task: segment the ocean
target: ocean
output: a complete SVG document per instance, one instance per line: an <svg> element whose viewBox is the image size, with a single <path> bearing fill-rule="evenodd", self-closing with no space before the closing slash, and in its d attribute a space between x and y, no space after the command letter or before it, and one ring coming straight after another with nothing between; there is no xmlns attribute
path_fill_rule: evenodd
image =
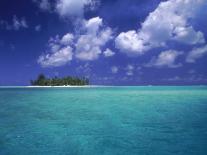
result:
<svg viewBox="0 0 207 155"><path fill-rule="evenodd" d="M0 88L0 155L175 155L207 155L207 86L141 86L139 87L103 87L81 88Z"/></svg>

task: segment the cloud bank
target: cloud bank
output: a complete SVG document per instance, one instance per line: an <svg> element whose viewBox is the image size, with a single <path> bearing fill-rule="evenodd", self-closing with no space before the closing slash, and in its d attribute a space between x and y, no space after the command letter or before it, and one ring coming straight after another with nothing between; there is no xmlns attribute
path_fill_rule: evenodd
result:
<svg viewBox="0 0 207 155"><path fill-rule="evenodd" d="M88 20L83 20L80 29L82 30L81 33L73 33L75 34L68 33L64 35L60 40L60 36L56 36L56 38L51 38L49 42L49 51L43 54L39 57L38 62L40 64L44 67L50 67L54 66L55 67L63 65L69 62L73 59L72 55L74 55L74 58L78 59L82 61L90 61L98 59L99 57L103 52L104 51L106 56L112 56L113 53L107 49L104 50L104 47L108 41L109 41L113 38L112 34L112 30L110 27L104 26L103 21L100 17L95 17Z"/></svg>
<svg viewBox="0 0 207 155"><path fill-rule="evenodd" d="M205 55L206 51L206 41L203 32L200 31L194 28L192 21L196 19L198 11L205 4L205 0L169 0L160 3L157 8L148 15L141 25L141 27L136 30L131 29L125 32L120 32L115 38L114 35L113 29L107 26L103 23L103 19L99 17L95 17L88 20L83 19L84 15L84 10L87 8L91 10L97 7L99 1L91 0L80 0L76 1L70 0L57 0L55 4L56 12L62 17L75 17L80 18L81 24L75 27L78 31L77 32L65 34L62 38L55 42L45 54L41 55L38 61L43 67L60 66L66 64L74 59L85 61L90 61L97 60L102 55L105 57L111 57L115 55L115 52L106 47L109 41L114 41L115 48L129 56L137 56L145 54L146 52L155 48L166 48L159 53L159 54L151 59L149 63L144 66L161 68L166 67L173 68L180 67L183 65L177 62L177 58L184 53L170 47L167 45L170 43L185 45L191 47L195 47L189 53L186 59L186 62L191 63L195 62L199 58ZM134 71L129 69L128 73L132 75ZM44 4L49 1L45 0ZM44 0L40 1L43 3Z"/></svg>
<svg viewBox="0 0 207 155"><path fill-rule="evenodd" d="M140 55L153 48L167 46L167 41L171 41L178 42L189 45L193 45L205 43L205 39L203 33L194 29L190 22L194 18L196 13L201 6L205 4L205 0L168 0L170 1L161 2L157 8L152 12L149 15L142 24L140 29L136 30L132 30L125 32L121 32L117 37L115 41L116 48L125 53L129 55Z"/></svg>

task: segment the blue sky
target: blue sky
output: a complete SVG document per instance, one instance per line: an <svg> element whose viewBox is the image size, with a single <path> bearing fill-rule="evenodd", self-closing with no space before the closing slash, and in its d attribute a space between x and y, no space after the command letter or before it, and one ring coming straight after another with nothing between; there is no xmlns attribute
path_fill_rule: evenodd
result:
<svg viewBox="0 0 207 155"><path fill-rule="evenodd" d="M39 73L43 73L49 77L58 76L62 77L67 75L78 76L87 76L90 80L91 84L114 85L180 85L207 84L207 19L207 0L139 0L135 1L117 0L20 0L16 1L12 0L0 0L0 85L28 85L30 80L36 78Z"/></svg>

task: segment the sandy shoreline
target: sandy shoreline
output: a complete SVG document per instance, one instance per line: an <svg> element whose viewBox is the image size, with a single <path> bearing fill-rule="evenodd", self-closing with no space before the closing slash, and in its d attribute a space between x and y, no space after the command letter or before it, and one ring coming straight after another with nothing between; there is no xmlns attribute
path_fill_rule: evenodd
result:
<svg viewBox="0 0 207 155"><path fill-rule="evenodd" d="M154 86L150 85L144 86L114 86L98 85L84 85L82 86L0 86L0 88L91 88L106 87L120 87L118 88L127 87L160 87L160 86ZM184 86L187 87L207 87L207 85L187 85L189 86ZM162 86L161 87L183 87L181 86L167 86L164 85Z"/></svg>
<svg viewBox="0 0 207 155"><path fill-rule="evenodd" d="M89 85L77 86L73 85L75 86L0 86L0 88L84 88L99 87L103 87L101 86L93 85Z"/></svg>
<svg viewBox="0 0 207 155"><path fill-rule="evenodd" d="M71 85L67 86L24 86L27 88L54 88L52 87L57 88L76 88L89 87L95 87L91 85L92 86L88 85L78 86L73 85L75 86L69 86Z"/></svg>

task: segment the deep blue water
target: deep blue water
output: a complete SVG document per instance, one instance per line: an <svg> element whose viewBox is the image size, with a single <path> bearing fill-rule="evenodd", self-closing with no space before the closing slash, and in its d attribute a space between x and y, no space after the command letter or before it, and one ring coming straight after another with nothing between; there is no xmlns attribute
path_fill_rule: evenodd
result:
<svg viewBox="0 0 207 155"><path fill-rule="evenodd" d="M0 88L0 155L103 155L175 155L207 155L207 87L201 86L196 87L114 87L92 88Z"/></svg>

